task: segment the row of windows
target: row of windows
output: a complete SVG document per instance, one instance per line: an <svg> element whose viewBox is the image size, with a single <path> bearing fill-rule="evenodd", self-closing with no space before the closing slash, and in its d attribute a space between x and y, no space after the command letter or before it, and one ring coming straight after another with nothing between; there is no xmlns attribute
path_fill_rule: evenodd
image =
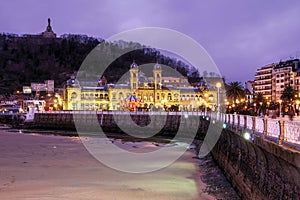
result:
<svg viewBox="0 0 300 200"><path fill-rule="evenodd" d="M286 80L282 79L280 80L276 80L276 83L280 83L289 82L289 80ZM292 81L291 79L290 84L293 84L293 80ZM275 84L275 81L274 82Z"/></svg>
<svg viewBox="0 0 300 200"><path fill-rule="evenodd" d="M88 96L90 95L81 95L81 99L95 99L93 98L97 99L99 98L100 99L108 99L108 94L103 94L105 95L101 94L99 95L94 95L96 96L92 95Z"/></svg>
<svg viewBox="0 0 300 200"><path fill-rule="evenodd" d="M256 75L260 75L271 74L272 72L272 70L268 70L268 71L257 72Z"/></svg>
<svg viewBox="0 0 300 200"><path fill-rule="evenodd" d="M86 94L81 94L81 99L103 99L107 100L109 99L108 94L101 94L95 93L97 94L91 93L84 93ZM158 92L157 96L157 100L163 99L172 100L178 100L179 94L175 93L173 96L171 93L168 93L167 95L164 93L159 94ZM202 97L202 95L180 95L181 100L200 100ZM147 99L153 100L153 93L150 93L150 95L137 94L139 95L137 97L144 100L149 100ZM118 95L118 99L123 100L124 98L124 96L122 92L121 91ZM73 92L71 97L72 99L76 99L77 97L77 93L75 92ZM117 94L115 93L112 94L112 99L117 99ZM128 93L125 95L129 96L130 94ZM133 95L135 96L136 94L134 93ZM213 97L212 94L211 96Z"/></svg>
<svg viewBox="0 0 300 200"><path fill-rule="evenodd" d="M273 87L257 87L256 90L268 90L272 88Z"/></svg>
<svg viewBox="0 0 300 200"><path fill-rule="evenodd" d="M277 74L276 78L277 76L277 78L287 76L288 76L289 78L290 74L285 73L287 74Z"/></svg>
<svg viewBox="0 0 300 200"><path fill-rule="evenodd" d="M101 104L95 103L97 104L90 103L92 104L86 103L87 104L81 103L80 106L80 110L93 110L104 109L108 109L108 104ZM72 109L75 110L79 109L77 108L77 104L75 103L72 104Z"/></svg>

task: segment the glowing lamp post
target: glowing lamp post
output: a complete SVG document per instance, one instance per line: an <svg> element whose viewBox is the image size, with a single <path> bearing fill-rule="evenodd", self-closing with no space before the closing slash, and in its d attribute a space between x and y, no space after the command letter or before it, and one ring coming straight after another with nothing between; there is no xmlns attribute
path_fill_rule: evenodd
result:
<svg viewBox="0 0 300 200"><path fill-rule="evenodd" d="M300 102L299 100L296 100L297 110L299 110L299 106ZM299 116L298 112L297 113Z"/></svg>
<svg viewBox="0 0 300 200"><path fill-rule="evenodd" d="M217 112L221 111L220 110L220 102L219 104L220 98L220 93L221 83L219 82L216 83L217 91Z"/></svg>
<svg viewBox="0 0 300 200"><path fill-rule="evenodd" d="M282 104L281 106L282 100L280 98L279 103L279 118L281 115L281 108Z"/></svg>

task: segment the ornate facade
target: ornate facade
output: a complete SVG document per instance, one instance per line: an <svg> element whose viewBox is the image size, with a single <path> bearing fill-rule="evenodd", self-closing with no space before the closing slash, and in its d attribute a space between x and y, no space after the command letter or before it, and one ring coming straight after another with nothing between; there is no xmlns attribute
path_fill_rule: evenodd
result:
<svg viewBox="0 0 300 200"><path fill-rule="evenodd" d="M89 86L81 86L74 76L69 80L67 82L64 89L64 109L67 110L125 110L124 111L141 109L146 110L181 110L189 110L189 111L207 108L215 109L217 93L215 89L209 90L203 86L199 87L186 87L187 78L172 78L178 82L177 86L171 85L167 85L162 81L167 79L162 76L162 68L158 63L153 66L153 77L144 77L142 73L140 72L139 67L134 61L130 66L129 75L129 82L125 84L107 84L102 78L102 84L93 87ZM136 101L135 108L133 109L128 106L129 97L135 97ZM185 84L180 85L181 82Z"/></svg>

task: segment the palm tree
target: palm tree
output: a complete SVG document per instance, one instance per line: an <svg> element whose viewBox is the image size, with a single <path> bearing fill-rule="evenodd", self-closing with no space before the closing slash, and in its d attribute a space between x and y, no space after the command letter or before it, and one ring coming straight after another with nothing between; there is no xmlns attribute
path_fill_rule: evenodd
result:
<svg viewBox="0 0 300 200"><path fill-rule="evenodd" d="M263 94L262 93L258 93L255 98L255 102L258 103L263 102L264 101Z"/></svg>
<svg viewBox="0 0 300 200"><path fill-rule="evenodd" d="M290 86L286 86L283 91L281 97L281 98L283 101L291 103L291 102L295 100L295 96L297 93L297 92L293 87L289 85Z"/></svg>
<svg viewBox="0 0 300 200"><path fill-rule="evenodd" d="M291 86L289 85L285 87L282 93L281 98L283 101L283 108L285 111L286 106L292 106L293 103L296 97L297 91Z"/></svg>
<svg viewBox="0 0 300 200"><path fill-rule="evenodd" d="M264 93L258 93L255 97L255 101L256 105L255 106L256 114L258 114L258 115L263 112L263 114L266 110L265 104L266 104L263 94Z"/></svg>
<svg viewBox="0 0 300 200"><path fill-rule="evenodd" d="M227 98L233 101L234 102L236 102L236 100L240 99L245 97L245 93L242 85L241 82L231 82L227 85L226 94Z"/></svg>

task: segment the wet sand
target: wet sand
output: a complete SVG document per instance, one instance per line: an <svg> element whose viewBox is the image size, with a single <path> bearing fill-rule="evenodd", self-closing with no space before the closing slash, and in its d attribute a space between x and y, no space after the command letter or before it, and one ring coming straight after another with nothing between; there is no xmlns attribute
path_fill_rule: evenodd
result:
<svg viewBox="0 0 300 200"><path fill-rule="evenodd" d="M207 185L200 180L201 173L196 159L193 159L194 155L193 151L188 151L179 159L171 165L161 170L149 173L141 174L132 174L121 172L108 168L92 157L82 144L80 139L75 137L70 137L20 133L10 132L6 130L0 130L0 199L45 200L63 199L82 200L114 199L118 200L153 199L167 200L210 199L215 199L215 197L206 193ZM120 142L119 145L126 149L133 145Z"/></svg>

